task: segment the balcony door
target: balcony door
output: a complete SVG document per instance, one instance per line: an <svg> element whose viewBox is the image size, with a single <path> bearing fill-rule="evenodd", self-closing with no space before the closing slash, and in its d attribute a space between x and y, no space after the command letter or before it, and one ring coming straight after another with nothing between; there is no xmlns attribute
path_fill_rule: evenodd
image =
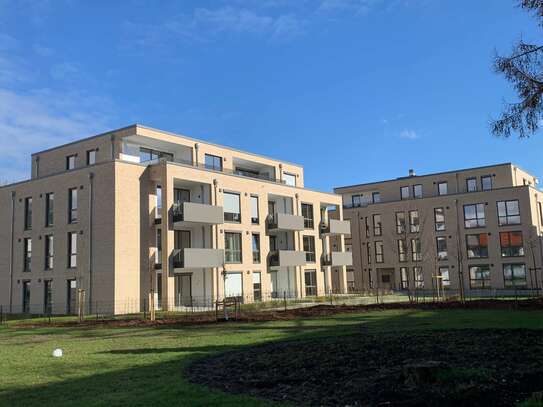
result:
<svg viewBox="0 0 543 407"><path fill-rule="evenodd" d="M176 276L175 281L175 300L176 306L184 306L188 307L193 305L192 300L192 294L191 285L192 275L188 274L184 274Z"/></svg>
<svg viewBox="0 0 543 407"><path fill-rule="evenodd" d="M174 258L174 268L184 268L184 249L191 247L191 232L187 230L178 230L174 232L174 247L175 251Z"/></svg>
<svg viewBox="0 0 543 407"><path fill-rule="evenodd" d="M176 205L180 205L184 202L190 202L190 190L178 188L174 188L174 202Z"/></svg>

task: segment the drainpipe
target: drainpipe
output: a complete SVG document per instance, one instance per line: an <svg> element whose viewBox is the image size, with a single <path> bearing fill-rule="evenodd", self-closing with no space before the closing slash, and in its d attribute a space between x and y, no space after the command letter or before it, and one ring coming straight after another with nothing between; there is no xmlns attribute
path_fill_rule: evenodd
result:
<svg viewBox="0 0 543 407"><path fill-rule="evenodd" d="M464 302L465 298L464 288L463 267L462 254L462 250L460 236L459 210L458 203L459 205L458 199L455 199L456 223L457 231L456 229L457 241L457 262L458 268L459 288L461 301Z"/></svg>
<svg viewBox="0 0 543 407"><path fill-rule="evenodd" d="M15 205L15 195L16 195L15 191L11 191L11 199L12 203L11 208L11 218L10 233L11 237L10 242L10 264L9 273L10 277L9 296L9 307L10 313L12 313L13 293L13 278L14 258L13 260L14 254L14 227Z"/></svg>
<svg viewBox="0 0 543 407"><path fill-rule="evenodd" d="M215 269L214 267L215 275L215 287L216 295L215 299L218 300L219 294L219 269L217 266ZM216 207L218 203L218 199L217 192L218 183L217 179L213 179L214 193L214 204ZM219 233L219 225L211 226L215 228L215 248L218 249Z"/></svg>
<svg viewBox="0 0 543 407"><path fill-rule="evenodd" d="M114 162L115 158L115 136L113 133L110 138L111 142L111 158Z"/></svg>
<svg viewBox="0 0 543 407"><path fill-rule="evenodd" d="M89 252L88 256L89 270L89 313L93 313L92 303L93 305L93 205L94 189L93 187L94 173L90 172L89 175Z"/></svg>
<svg viewBox="0 0 543 407"><path fill-rule="evenodd" d="M198 167L199 161L198 156L200 155L198 154L199 148L199 144L197 143L194 144L195 153L194 162L196 166L197 167Z"/></svg>
<svg viewBox="0 0 543 407"><path fill-rule="evenodd" d="M301 278L302 267L300 266L295 266L294 271L295 269L295 280L297 295L295 296L300 297L302 296L302 276ZM295 215L298 216L300 215L299 202L299 195L297 192L295 195L296 204L295 211ZM297 232L298 242L298 246L299 250L304 248L301 239L301 234L298 230Z"/></svg>
<svg viewBox="0 0 543 407"><path fill-rule="evenodd" d="M36 178L39 178L39 166L40 158L38 155L35 160L36 162Z"/></svg>

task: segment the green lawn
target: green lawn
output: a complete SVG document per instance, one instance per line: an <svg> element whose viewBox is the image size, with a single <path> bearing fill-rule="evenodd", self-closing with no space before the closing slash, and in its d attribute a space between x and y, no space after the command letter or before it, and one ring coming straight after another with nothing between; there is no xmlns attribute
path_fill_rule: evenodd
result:
<svg viewBox="0 0 543 407"><path fill-rule="evenodd" d="M266 406L277 405L252 399L227 395L188 383L183 374L183 367L196 358L241 347L269 341L301 338L305 336L338 335L356 332L363 335L366 330L383 331L460 328L524 328L543 329L543 313L535 311L522 311L458 310L436 311L393 310L339 315L316 319L254 323L234 323L188 327L126 328L19 328L13 324L0 326L0 406L54 405L125 406L131 405L163 406ZM58 347L64 349L65 357L57 359L51 356L52 350Z"/></svg>

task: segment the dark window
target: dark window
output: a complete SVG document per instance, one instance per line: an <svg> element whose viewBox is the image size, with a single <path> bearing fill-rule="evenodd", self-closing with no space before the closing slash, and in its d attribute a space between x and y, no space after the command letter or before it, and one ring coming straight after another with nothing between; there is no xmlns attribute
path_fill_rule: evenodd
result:
<svg viewBox="0 0 543 407"><path fill-rule="evenodd" d="M371 256L371 246L368 241L368 244L366 245L366 249L368 261L368 264L371 264L372 261Z"/></svg>
<svg viewBox="0 0 543 407"><path fill-rule="evenodd" d="M252 245L253 263L257 264L261 262L260 241L260 235L256 233L252 233Z"/></svg>
<svg viewBox="0 0 543 407"><path fill-rule="evenodd" d="M222 171L223 168L222 163L222 158L218 156L207 154L205 154L205 168L217 171Z"/></svg>
<svg viewBox="0 0 543 407"><path fill-rule="evenodd" d="M355 207L360 207L361 205L361 195L357 194L359 195L352 195L351 200L352 198L352 206Z"/></svg>
<svg viewBox="0 0 543 407"><path fill-rule="evenodd" d="M76 155L71 155L66 157L66 170L71 170L75 168Z"/></svg>
<svg viewBox="0 0 543 407"><path fill-rule="evenodd" d="M382 241L375 241L375 259L376 263L383 263L384 261L384 254L383 250L384 250Z"/></svg>
<svg viewBox="0 0 543 407"><path fill-rule="evenodd" d="M68 233L68 268L76 268L77 266L77 232L72 232Z"/></svg>
<svg viewBox="0 0 543 407"><path fill-rule="evenodd" d="M470 178L466 179L466 188L467 192L476 192L477 190L477 179L475 178Z"/></svg>
<svg viewBox="0 0 543 407"><path fill-rule="evenodd" d="M94 149L92 150L87 151L87 165L94 165L96 162L96 155L97 151Z"/></svg>
<svg viewBox="0 0 543 407"><path fill-rule="evenodd" d="M413 238L412 237L411 242L412 261L420 261L422 260L421 247L421 242L419 238Z"/></svg>
<svg viewBox="0 0 543 407"><path fill-rule="evenodd" d="M68 203L69 211L68 215L69 223L76 223L78 219L78 192L77 188L73 188L69 190L69 196Z"/></svg>
<svg viewBox="0 0 543 407"><path fill-rule="evenodd" d="M373 217L373 230L374 236L381 236L382 234L382 228L381 215L379 214L374 214Z"/></svg>
<svg viewBox="0 0 543 407"><path fill-rule="evenodd" d="M397 212L396 215L396 228L397 234L402 234L406 232L406 226L405 213L403 212Z"/></svg>
<svg viewBox="0 0 543 407"><path fill-rule="evenodd" d="M404 186L400 188L400 196L402 200L408 199L409 197L409 188L408 186Z"/></svg>
<svg viewBox="0 0 543 407"><path fill-rule="evenodd" d="M45 238L45 270L49 270L53 269L54 265L54 239L53 235L46 235Z"/></svg>
<svg viewBox="0 0 543 407"><path fill-rule="evenodd" d="M510 232L500 232L501 257L517 257L524 256L523 237L521 231L512 231Z"/></svg>
<svg viewBox="0 0 543 407"><path fill-rule="evenodd" d="M445 217L445 212L443 207L438 207L440 208L434 208L434 212L435 230L438 231L442 231L446 230Z"/></svg>
<svg viewBox="0 0 543 407"><path fill-rule="evenodd" d="M488 258L488 235L485 233L478 234L466 235L467 257L471 259L476 258Z"/></svg>
<svg viewBox="0 0 543 407"><path fill-rule="evenodd" d="M162 229L157 227L156 232L156 247L157 249L155 259L155 264L161 264L162 262Z"/></svg>
<svg viewBox="0 0 543 407"><path fill-rule="evenodd" d="M31 270L32 247L32 239L30 238L25 238L23 242L24 244L24 267L23 271L28 272L32 271Z"/></svg>
<svg viewBox="0 0 543 407"><path fill-rule="evenodd" d="M302 203L301 206L302 215L304 219L304 228L313 229L314 227L313 205L304 203Z"/></svg>
<svg viewBox="0 0 543 407"><path fill-rule="evenodd" d="M381 202L380 195L380 193L378 192L373 192L372 195L372 199L373 203L377 203Z"/></svg>
<svg viewBox="0 0 543 407"><path fill-rule="evenodd" d="M166 159L168 161L173 161L174 159L173 154L159 151L146 148L142 147L140 147L140 162L143 163L158 160L162 158Z"/></svg>
<svg viewBox="0 0 543 407"><path fill-rule="evenodd" d="M254 272L252 273L253 281L253 295L254 301L261 301L262 297L261 278L261 273L259 272Z"/></svg>
<svg viewBox="0 0 543 407"><path fill-rule="evenodd" d="M417 210L411 210L413 211L409 211L410 231L412 233L418 233L420 230L420 224L419 215Z"/></svg>
<svg viewBox="0 0 543 407"><path fill-rule="evenodd" d="M438 194L439 195L447 195L448 193L448 183L446 182L440 182L437 184Z"/></svg>
<svg viewBox="0 0 543 407"><path fill-rule="evenodd" d="M399 261L402 262L406 262L407 260L407 246L405 240L401 239L399 239L398 242L398 249Z"/></svg>
<svg viewBox="0 0 543 407"><path fill-rule="evenodd" d="M24 226L25 230L31 230L32 228L32 199L33 198L29 197L24 199Z"/></svg>
<svg viewBox="0 0 543 407"><path fill-rule="evenodd" d="M423 188L421 184L417 184L413 186L413 197L417 199L419 199L423 197Z"/></svg>
<svg viewBox="0 0 543 407"><path fill-rule="evenodd" d="M49 227L54 225L54 194L52 193L47 193L46 196L46 211L45 215L46 219L45 226Z"/></svg>
<svg viewBox="0 0 543 407"><path fill-rule="evenodd" d="M519 200L511 200L507 201L497 201L498 217L498 222L500 226L507 225L515 225L521 223L520 219Z"/></svg>
<svg viewBox="0 0 543 407"><path fill-rule="evenodd" d="M49 315L52 313L52 281L50 280L44 280L44 314Z"/></svg>
<svg viewBox="0 0 543 407"><path fill-rule="evenodd" d="M482 176L481 179L481 187L483 191L493 190L492 189L492 177L489 175L485 176Z"/></svg>
<svg viewBox="0 0 543 407"><path fill-rule="evenodd" d="M442 236L436 238L437 255L437 259L440 260L447 260L448 256L447 247L447 242L446 237Z"/></svg>
<svg viewBox="0 0 543 407"><path fill-rule="evenodd" d="M30 281L23 281L22 284L22 312L26 314L30 312L30 298L31 300L30 291Z"/></svg>
<svg viewBox="0 0 543 407"><path fill-rule="evenodd" d="M69 279L71 280L67 280L67 294L66 298L67 312L68 315L73 314L76 312L77 293L77 283L75 279Z"/></svg>
<svg viewBox="0 0 543 407"><path fill-rule="evenodd" d="M250 199L251 201L251 223L254 224L259 224L259 200L258 196L251 195Z"/></svg>
<svg viewBox="0 0 543 407"><path fill-rule="evenodd" d="M525 288L527 285L526 272L526 268L524 264L503 264L504 284L505 288L517 288L515 287Z"/></svg>
<svg viewBox="0 0 543 407"><path fill-rule="evenodd" d="M224 220L228 222L232 222L239 223L241 222L240 203L240 195L236 193L230 193L224 192Z"/></svg>
<svg viewBox="0 0 543 407"><path fill-rule="evenodd" d="M471 289L485 289L490 288L491 281L490 276L490 269L488 265L479 265L475 266L469 266L470 284Z"/></svg>
<svg viewBox="0 0 543 407"><path fill-rule="evenodd" d="M225 263L242 263L242 246L241 233L227 232L225 234Z"/></svg>
<svg viewBox="0 0 543 407"><path fill-rule="evenodd" d="M484 208L485 206L482 202L477 204L471 204L463 206L464 216L465 228L470 228L485 227L486 225L485 212Z"/></svg>
<svg viewBox="0 0 543 407"><path fill-rule="evenodd" d="M308 296L316 296L317 294L316 270L306 270L304 275L305 277L305 295Z"/></svg>
<svg viewBox="0 0 543 407"><path fill-rule="evenodd" d="M315 245L315 240L314 236L303 236L303 250L305 251L306 255L306 261L312 263L316 262Z"/></svg>

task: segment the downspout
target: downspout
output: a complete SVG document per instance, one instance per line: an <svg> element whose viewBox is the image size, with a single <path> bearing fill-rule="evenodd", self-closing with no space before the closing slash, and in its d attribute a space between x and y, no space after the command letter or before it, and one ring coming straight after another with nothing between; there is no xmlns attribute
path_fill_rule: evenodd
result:
<svg viewBox="0 0 543 407"><path fill-rule="evenodd" d="M93 187L94 173L90 172L89 175L89 255L88 261L89 265L89 313L93 313L93 306L92 308L93 300L93 205L94 189Z"/></svg>
<svg viewBox="0 0 543 407"><path fill-rule="evenodd" d="M461 301L464 302L465 298L464 288L463 267L462 250L460 236L459 210L458 205L458 199L455 199L456 222L457 232L456 230L457 240L457 262L458 268L459 288Z"/></svg>
<svg viewBox="0 0 543 407"><path fill-rule="evenodd" d="M360 211L358 210L356 211L357 221L358 245L357 249L359 254L360 262L361 287L362 290L364 287L364 283L363 262L363 256L361 246L362 248L362 238L360 222Z"/></svg>
<svg viewBox="0 0 543 407"><path fill-rule="evenodd" d="M214 289L216 295L215 300L219 301L218 300L219 296L219 269L217 266L215 269L214 267L215 273L215 291ZM214 205L217 206L218 200L217 193L217 189L218 183L217 179L213 179L214 193ZM218 249L219 233L219 225L214 225L216 226L211 226L215 228L215 249Z"/></svg>
<svg viewBox="0 0 543 407"><path fill-rule="evenodd" d="M194 144L195 152L194 162L196 167L198 167L199 163L198 155L199 148L199 144L197 143Z"/></svg>
<svg viewBox="0 0 543 407"><path fill-rule="evenodd" d="M296 292L296 297L302 297L302 275L301 277L302 267L300 266L295 266L295 280L296 288L297 294ZM295 195L296 202L295 215L298 216L300 215L299 200L299 195L297 192ZM301 240L301 233L297 230L298 250L303 249L303 244Z"/></svg>
<svg viewBox="0 0 543 407"><path fill-rule="evenodd" d="M39 166L40 158L38 155L36 158L36 178L39 178Z"/></svg>
<svg viewBox="0 0 543 407"><path fill-rule="evenodd" d="M110 138L111 140L111 158L113 162L115 159L115 136L113 133Z"/></svg>
<svg viewBox="0 0 543 407"><path fill-rule="evenodd" d="M11 237L10 242L10 266L9 273L10 277L9 298L9 307L10 313L12 313L13 295L13 274L14 262L13 257L14 251L14 227L15 205L15 194L16 196L15 190L11 192L12 203L10 233Z"/></svg>

